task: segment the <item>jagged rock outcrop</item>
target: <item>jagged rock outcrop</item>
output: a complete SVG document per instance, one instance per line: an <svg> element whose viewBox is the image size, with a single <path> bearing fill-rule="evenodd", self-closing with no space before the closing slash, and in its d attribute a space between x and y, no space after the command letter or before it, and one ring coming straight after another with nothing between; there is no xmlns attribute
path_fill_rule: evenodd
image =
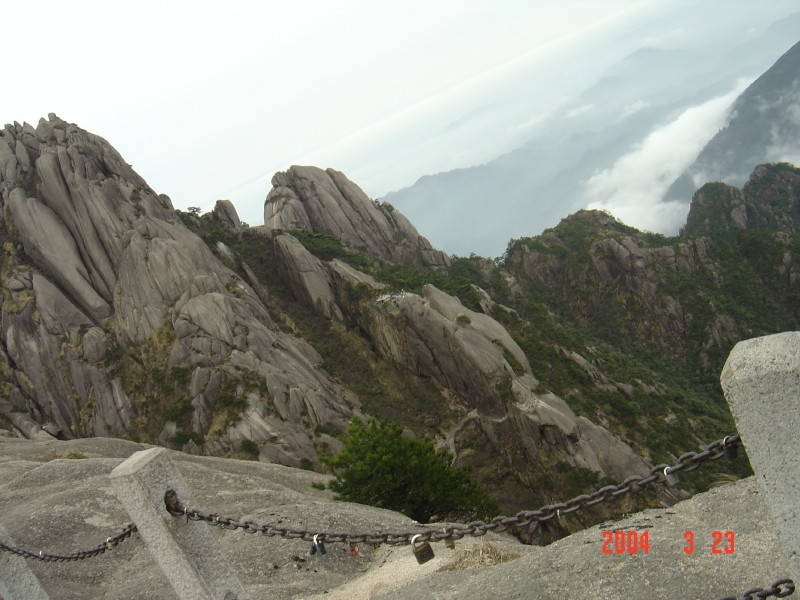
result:
<svg viewBox="0 0 800 600"><path fill-rule="evenodd" d="M212 214L226 230L235 231L241 230L244 227L233 204L230 200L218 200L215 204Z"/></svg>
<svg viewBox="0 0 800 600"><path fill-rule="evenodd" d="M292 166L288 171L274 174L272 181L273 188L268 194L264 209L264 222L267 229L300 230L327 233L338 238L351 249L394 262L407 264L431 266L446 266L450 261L448 255L432 248L428 240L421 236L407 219L389 204L374 202L356 185L338 171L306 166Z"/></svg>
<svg viewBox="0 0 800 600"><path fill-rule="evenodd" d="M0 133L0 198L4 219L2 277L5 288L0 331L5 402L0 408L3 413L24 412L37 422L52 420L66 436L138 434L164 420L181 421L209 453L235 450L243 439L253 440L265 458L292 464L316 460L314 427L328 423L344 426L357 399L338 386L319 367L322 359L307 343L277 331L258 293L214 256L203 241L181 223L166 196L156 194L105 140L51 115L34 129L29 125L8 125ZM214 214L232 230L242 226L231 204L220 201ZM152 406L154 397L171 397L173 405ZM146 393L154 385L162 385L161 393Z"/></svg>
<svg viewBox="0 0 800 600"><path fill-rule="evenodd" d="M740 189L721 183L709 183L701 187L694 195L683 236L728 236L750 228L761 228L793 234L800 232L800 170L787 165L760 165L755 168L746 184Z"/></svg>
<svg viewBox="0 0 800 600"><path fill-rule="evenodd" d="M502 326L489 316L466 309L458 299L443 292L431 285L425 285L422 295L402 292L380 296L376 299L376 308L365 317L365 325L378 352L414 373L433 378L442 385L454 391L465 404L486 414L497 416L505 413L502 395L512 393L512 378L527 376L527 385L535 386L525 354Z"/></svg>
<svg viewBox="0 0 800 600"><path fill-rule="evenodd" d="M281 257L290 286L294 293L325 317L342 321L343 317L341 310L337 304L332 286L331 278L323 262L314 256L295 238L288 234L279 234L274 240L277 253Z"/></svg>

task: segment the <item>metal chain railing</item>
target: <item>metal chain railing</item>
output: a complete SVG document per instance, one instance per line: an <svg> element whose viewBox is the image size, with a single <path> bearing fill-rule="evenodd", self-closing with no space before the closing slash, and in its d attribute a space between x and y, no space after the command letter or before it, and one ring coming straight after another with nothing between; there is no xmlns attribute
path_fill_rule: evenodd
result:
<svg viewBox="0 0 800 600"><path fill-rule="evenodd" d="M339 533L281 527L222 516L217 513L208 513L183 505L174 490L169 490L165 496L166 509L174 516L186 516L187 520L202 521L230 530L242 529L246 533L260 533L267 536L277 536L288 539L299 539L310 542L333 543L337 542L398 545L410 544L413 537L420 543L460 539L466 536L481 536L491 531L501 532L511 527L524 527L536 521L544 522L631 492L638 492L658 479L668 480L669 476L680 471L693 471L706 461L720 459L723 455L732 459L741 440L737 434L709 443L702 452L687 452L680 456L675 465L660 464L652 467L648 476L630 476L620 483L603 487L591 494L580 495L561 503L547 505L535 510L522 511L513 516L496 516L488 522L477 521L464 525L452 525L439 529L393 533L379 532Z"/></svg>
<svg viewBox="0 0 800 600"><path fill-rule="evenodd" d="M126 526L120 533L115 536L107 538L104 542L92 548L85 550L79 550L65 555L51 554L40 551L38 553L8 545L0 542L0 550L12 553L22 557L50 562L77 561L97 556L110 550L115 546L129 537L138 530L132 522Z"/></svg>
<svg viewBox="0 0 800 600"><path fill-rule="evenodd" d="M794 593L795 589L794 582L790 579L783 579L775 582L768 588L754 588L747 591L741 596L736 597L730 596L719 600L745 600L764 599L773 596L780 598L786 597Z"/></svg>
<svg viewBox="0 0 800 600"><path fill-rule="evenodd" d="M536 521L543 522L633 492L638 492L660 478L669 484L674 473L682 471L689 472L698 468L705 462L723 457L734 458L741 441L739 435L725 437L709 444L700 453L688 452L680 456L674 465L661 464L652 467L647 477L631 476L618 484L603 487L591 494L580 495L561 503L547 505L533 511L521 511L510 517L499 515L488 522L477 521L464 525L450 525L438 530L429 530L395 533L379 532L365 533L337 533L280 527L221 516L217 513L206 513L183 505L174 490L169 490L165 495L166 510L173 516L185 516L187 520L202 521L231 530L241 529L247 533L309 541L315 544L335 542L400 545L411 544L412 540L419 543L461 539L466 536L482 536L491 531L501 532L511 527L524 527ZM137 531L136 526L131 523L115 536L92 548L63 555L29 551L0 542L0 550L26 558L49 562L78 561L105 553ZM739 597L725 597L720 600L752 600L772 597L783 598L795 593L793 580L783 579L775 582L768 588L752 588Z"/></svg>

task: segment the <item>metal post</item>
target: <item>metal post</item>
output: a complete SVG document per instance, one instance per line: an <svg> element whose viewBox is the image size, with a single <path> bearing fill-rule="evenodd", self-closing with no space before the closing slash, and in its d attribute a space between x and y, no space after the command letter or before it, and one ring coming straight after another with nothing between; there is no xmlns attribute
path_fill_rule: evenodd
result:
<svg viewBox="0 0 800 600"><path fill-rule="evenodd" d="M778 540L788 561L790 573L795 582L800 582L800 460L797 447L800 430L800 332L787 332L739 342L730 353L721 375L721 383L758 482L763 492L777 531Z"/></svg>
<svg viewBox="0 0 800 600"><path fill-rule="evenodd" d="M251 600L243 586L218 547L215 537L217 533L204 523L191 522L171 516L166 510L165 495L168 490L174 489L182 501L191 505L193 501L191 493L175 465L170 460L165 448L152 448L147 450L136 452L112 471L110 477L115 492L136 525L139 533L180 600Z"/></svg>
<svg viewBox="0 0 800 600"><path fill-rule="evenodd" d="M50 600L38 579L30 569L26 559L8 552L0 551L0 600L5 599ZM16 545L7 530L0 523L0 540L8 545Z"/></svg>

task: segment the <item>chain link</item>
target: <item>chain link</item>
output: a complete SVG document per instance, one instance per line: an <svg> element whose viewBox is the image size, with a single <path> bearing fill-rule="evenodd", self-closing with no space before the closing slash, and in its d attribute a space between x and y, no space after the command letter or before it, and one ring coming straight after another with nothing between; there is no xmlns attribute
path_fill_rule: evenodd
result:
<svg viewBox="0 0 800 600"><path fill-rule="evenodd" d="M182 504L174 490L169 490L164 497L167 511L174 516L185 516L187 520L202 521L230 530L242 529L247 533L313 541L315 536L321 543L359 543L401 545L410 544L413 537L418 536L418 542L432 542L461 539L466 536L481 536L491 531L501 532L511 527L526 527L535 521L543 522L632 492L638 492L658 479L665 480L667 475L681 471L691 472L706 461L715 460L732 453L734 448L741 443L740 436L734 435L709 443L702 452L687 452L680 456L675 465L660 464L652 467L648 476L630 476L620 483L603 487L591 494L580 495L564 502L544 506L536 510L522 511L513 516L496 516L488 522L477 521L464 525L452 525L441 529L393 533L385 532L338 533L280 527L221 516L217 513L206 513Z"/></svg>
<svg viewBox="0 0 800 600"><path fill-rule="evenodd" d="M110 550L115 546L129 537L138 530L132 522L126 526L120 533L113 537L107 538L106 541L90 549L76 551L65 555L51 554L40 551L37 553L5 544L0 541L0 551L5 551L26 558L39 560L47 562L77 561L97 556Z"/></svg>
<svg viewBox="0 0 800 600"><path fill-rule="evenodd" d="M773 596L780 598L786 597L793 594L795 590L794 582L790 579L784 579L774 582L770 588L754 588L745 592L742 596L736 597L731 596L720 599L722 600L745 600L764 599Z"/></svg>

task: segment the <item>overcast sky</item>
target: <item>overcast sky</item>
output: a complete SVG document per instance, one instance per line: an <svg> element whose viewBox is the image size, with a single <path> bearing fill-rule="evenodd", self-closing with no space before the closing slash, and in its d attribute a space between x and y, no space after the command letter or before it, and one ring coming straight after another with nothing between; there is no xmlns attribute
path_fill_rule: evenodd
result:
<svg viewBox="0 0 800 600"><path fill-rule="evenodd" d="M731 0L564 0L541 2L526 0L372 0L225 2L172 1L92 2L5 2L2 35L4 89L0 101L1 122L36 121L50 112L108 139L157 192L169 194L178 209L193 205L209 209L217 198L232 198L243 219L253 225L262 223L263 202L272 173L298 163L341 169L373 197L410 184L422 175L488 160L524 141L527 130L546 120L547 112L568 99L592 73L641 45L670 46L690 43L691 28L682 24L698 17L694 5L737 8L728 19L751 19L756 26L791 11L794 1L776 0L764 4ZM637 169L634 159L598 177L596 188L601 191L626 169ZM522 102L515 96L522 77L535 91ZM539 78L528 81L524 73L537 73Z"/></svg>

